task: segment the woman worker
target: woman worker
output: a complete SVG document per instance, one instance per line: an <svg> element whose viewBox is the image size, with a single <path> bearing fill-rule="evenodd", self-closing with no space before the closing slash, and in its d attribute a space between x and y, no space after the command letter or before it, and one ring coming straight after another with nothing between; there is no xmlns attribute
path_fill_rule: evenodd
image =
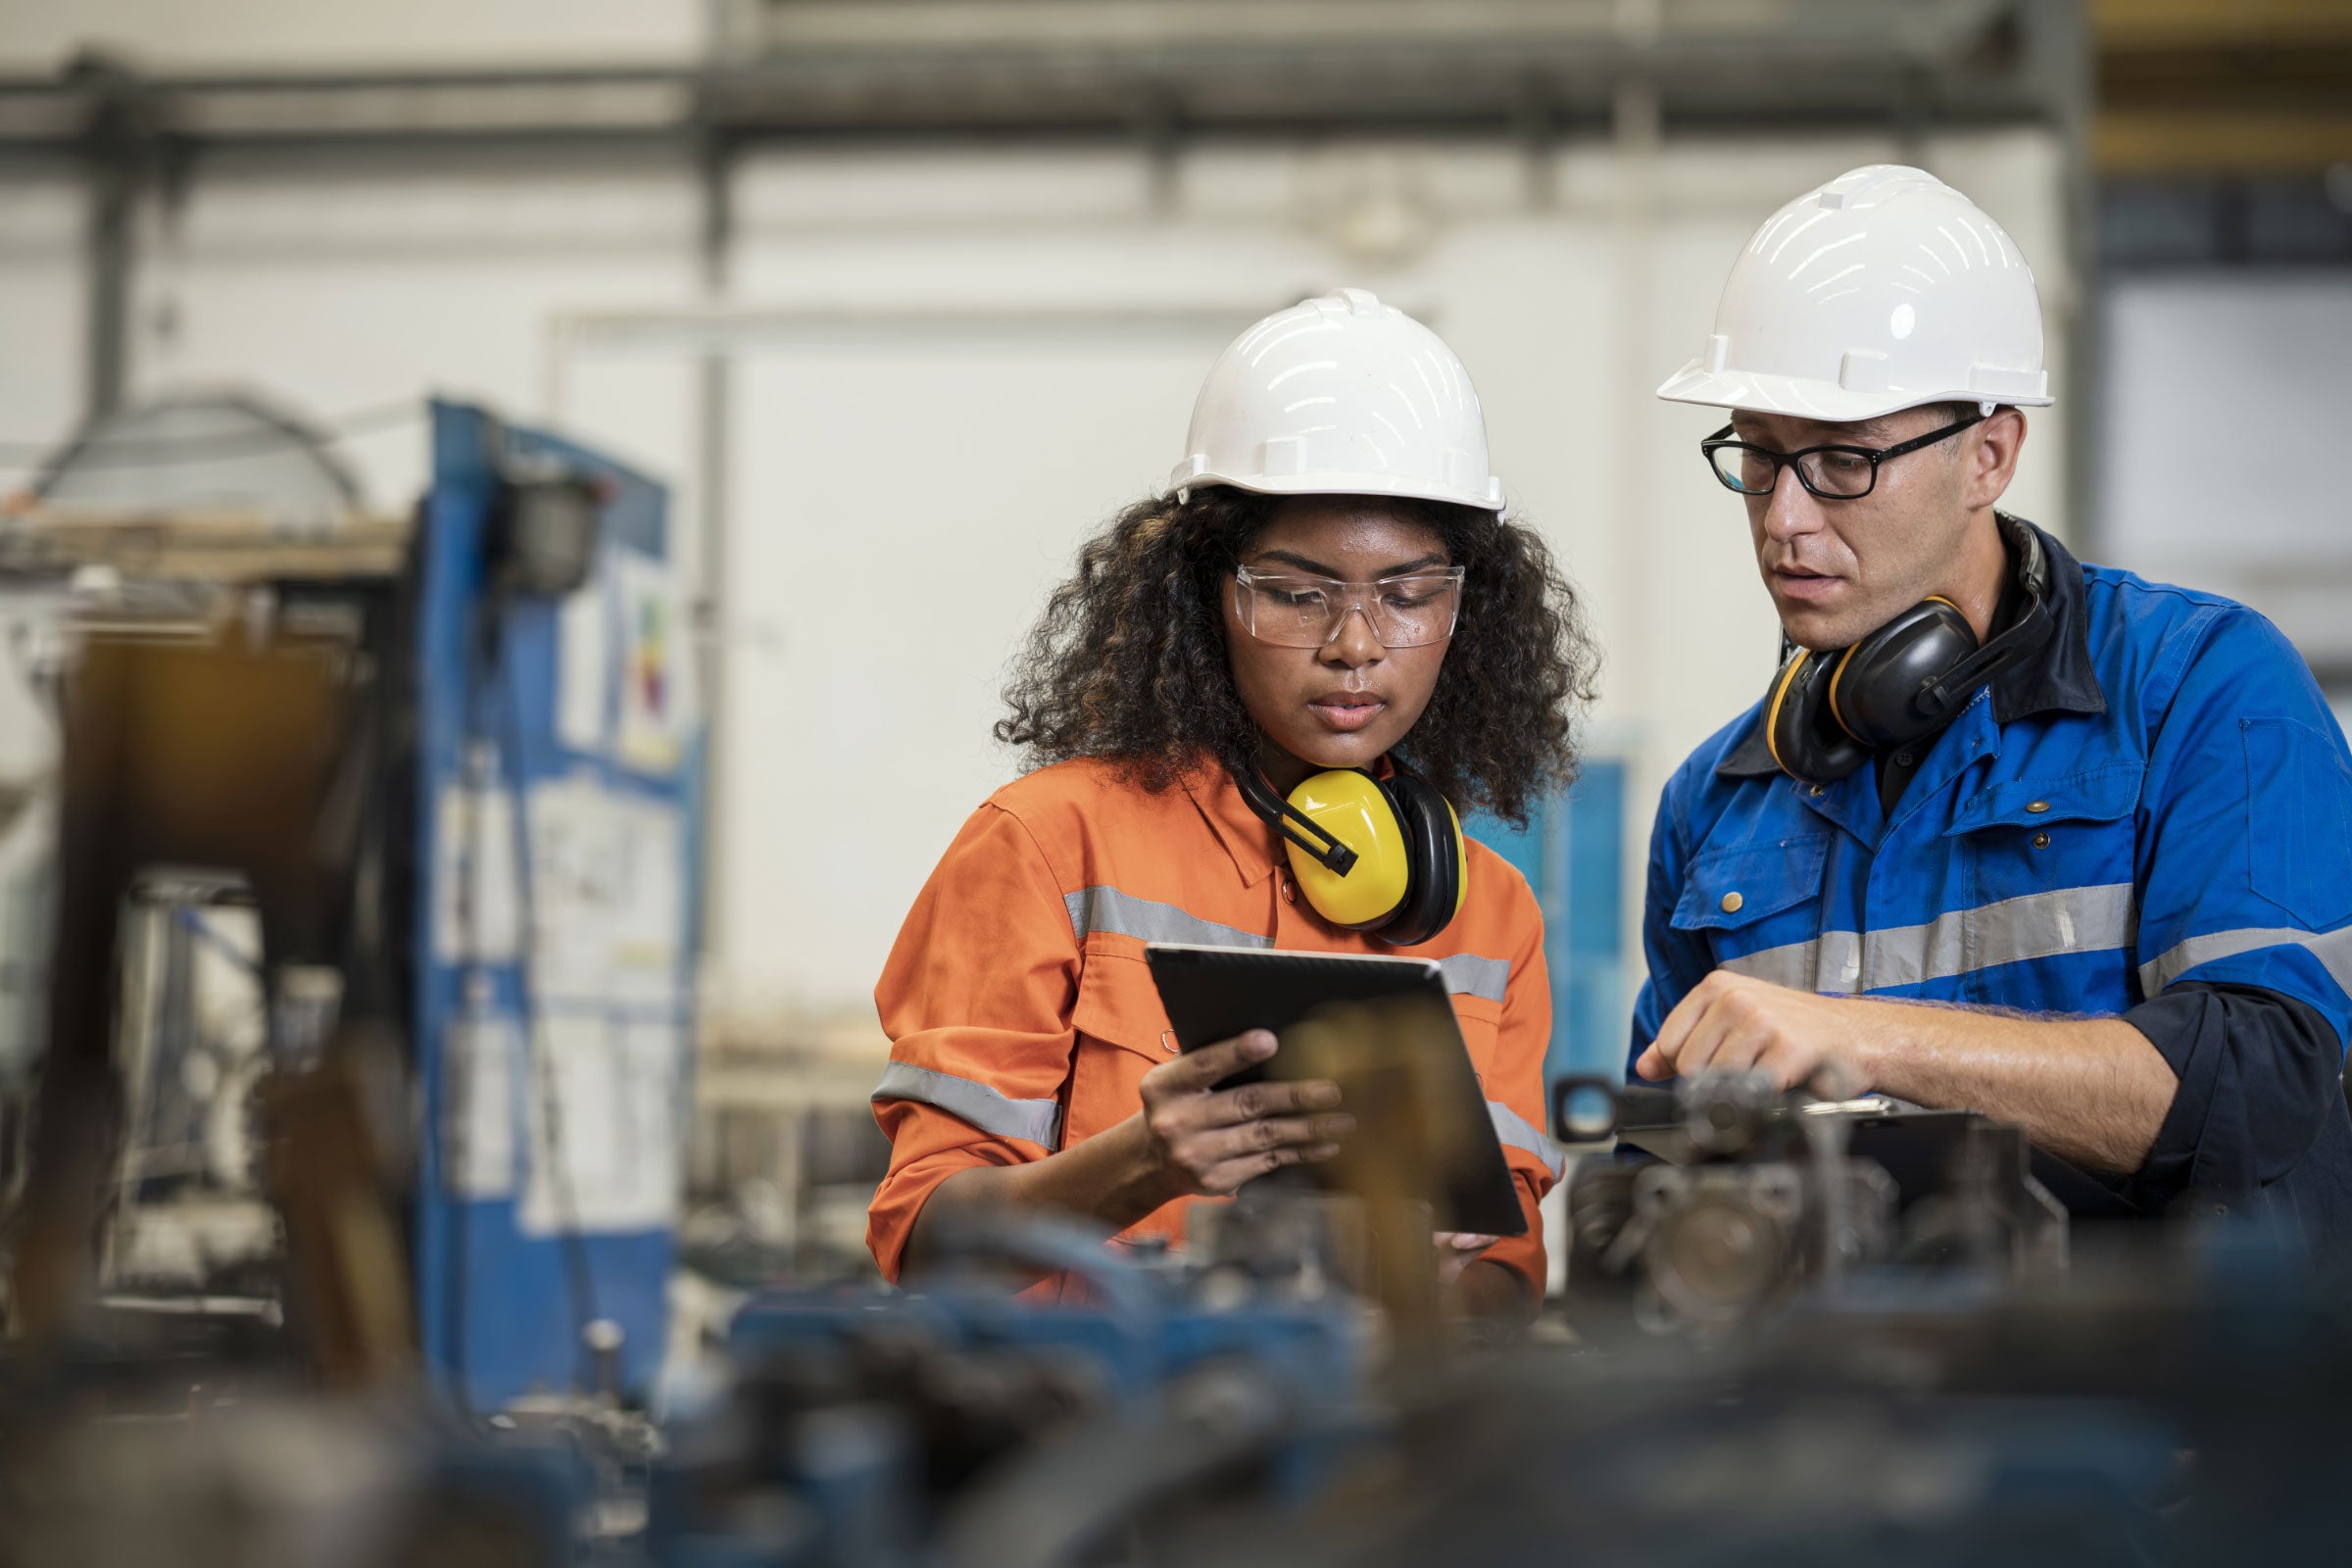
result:
<svg viewBox="0 0 2352 1568"><path fill-rule="evenodd" d="M1451 1310L1510 1318L1532 1315L1545 1279L1537 1202L1559 1174L1543 1135L1542 1064L1552 1022L1540 910L1519 873L1454 826L1451 807L1484 806L1511 818L1572 770L1569 704L1589 698L1593 662L1571 597L1538 535L1504 516L1477 400L1461 364L1433 332L1365 292L1348 289L1270 316L1234 341L1208 373L1170 495L1130 506L1085 545L1015 667L998 736L1025 753L1035 770L995 793L957 834L911 909L875 992L893 1055L873 1099L893 1158L870 1206L868 1244L886 1277L917 1263L948 1200L1038 1205L1097 1219L1126 1234L1181 1238L1186 1207L1281 1166L1327 1159L1352 1125L1333 1084L1266 1082L1221 1091L1217 1083L1277 1050L1262 1030L1180 1056L1144 958L1151 941L1438 958L1530 1221L1524 1238L1445 1238L1439 1267ZM1288 797L1325 770L1364 770L1322 785L1364 790L1418 860L1403 888L1357 889L1290 854L1276 827Z"/></svg>

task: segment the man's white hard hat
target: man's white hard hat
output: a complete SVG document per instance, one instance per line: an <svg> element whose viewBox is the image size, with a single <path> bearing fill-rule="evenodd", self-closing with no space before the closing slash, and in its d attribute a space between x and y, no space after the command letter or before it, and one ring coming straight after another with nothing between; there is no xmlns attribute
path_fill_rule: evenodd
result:
<svg viewBox="0 0 2352 1568"><path fill-rule="evenodd" d="M1169 487L1178 491L1218 483L1270 495L1359 494L1409 497L1498 511L1504 506L1501 482L1491 472L1482 408L1461 361L1432 330L1366 291L1349 288L1306 301L1259 320L1225 349L1209 370L1193 412L1185 459L1170 473Z"/></svg>
<svg viewBox="0 0 2352 1568"><path fill-rule="evenodd" d="M2042 319L2033 272L2007 232L1965 196L1919 169L1876 164L1850 171L1785 205L1758 228L1733 267L1703 352L1657 388L1661 399L1840 422L1861 420L1919 405L1945 402L2040 406L2052 403L2043 363Z"/></svg>

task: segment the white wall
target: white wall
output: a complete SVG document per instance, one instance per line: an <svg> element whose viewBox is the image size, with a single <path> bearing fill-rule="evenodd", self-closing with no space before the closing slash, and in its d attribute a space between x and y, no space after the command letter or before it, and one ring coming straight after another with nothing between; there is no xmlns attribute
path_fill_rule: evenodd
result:
<svg viewBox="0 0 2352 1568"><path fill-rule="evenodd" d="M2271 614L2309 658L2343 677L2352 654L2352 492L2345 480L2346 420L2352 414L2352 274L2313 271L2239 271L2130 277L2115 280L2103 304L2108 415L2098 474L2100 558L2141 572L2236 597Z"/></svg>
<svg viewBox="0 0 2352 1568"><path fill-rule="evenodd" d="M1690 747L1750 701L1770 671L1775 638L1736 504L1705 476L1693 447L1712 421L1649 394L1704 338L1723 270L1755 222L1796 189L1893 149L1856 141L1679 145L1632 163L1589 146L1537 170L1509 146L1208 149L1184 156L1164 205L1144 158L1123 150L812 151L757 155L742 170L734 301L785 320L738 338L733 400L729 763L719 789L715 1000L742 1010L860 1005L905 906L957 823L1014 764L986 739L1003 665L1085 531L1165 476L1200 374L1225 335L1309 290L1358 282L1429 318L1470 365L1488 407L1496 470L1577 577L1608 659L1597 732L1633 756L1639 803ZM559 402L570 427L676 482L691 476L699 435L692 333L576 338L557 329L599 312L685 307L697 302L692 173L682 167L360 169L283 164L209 167L141 281L138 385L242 375L327 414L436 386L483 395L521 418ZM2009 225L2059 301L2056 156L2038 137L2002 134L1935 144L1927 158ZM76 395L73 345L36 336L38 356L0 356L1 434L53 431ZM2013 504L2057 526L2063 403L2038 419ZM376 502L400 505L422 477L418 436L404 431L354 445ZM1008 311L1125 310L1129 325L1092 341L1046 340L980 324ZM905 311L945 311L964 326L941 338L878 320ZM802 329L830 311L878 324Z"/></svg>
<svg viewBox="0 0 2352 1568"><path fill-rule="evenodd" d="M84 198L80 183L60 175L19 171L0 175L0 441L44 444L69 436L79 416L84 396ZM6 466L10 452L0 447L0 496L22 483L24 470Z"/></svg>

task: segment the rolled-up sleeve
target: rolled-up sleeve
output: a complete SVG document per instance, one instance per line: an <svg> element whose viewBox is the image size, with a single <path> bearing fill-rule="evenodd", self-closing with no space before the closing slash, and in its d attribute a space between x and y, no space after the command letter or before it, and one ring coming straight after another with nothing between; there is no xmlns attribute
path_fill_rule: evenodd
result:
<svg viewBox="0 0 2352 1568"><path fill-rule="evenodd" d="M2342 1047L2329 1023L2309 1004L2267 991L2188 982L2127 1012L2124 1017L2153 1043L2180 1080L2180 1089L2148 1157L2123 1194L2144 1208L2161 1209L2191 1194L2227 1208L2235 1198L2272 1191L2284 1182L2302 1189L2294 1207L2307 1212L2324 1199L2334 1229L2352 1224L2352 1166L2344 1159L2352 1129L2331 1138L2346 1115L2339 1076Z"/></svg>
<svg viewBox="0 0 2352 1568"><path fill-rule="evenodd" d="M2126 1014L2170 1062L2180 1086L2155 1147L2132 1185L2141 1199L2163 1201L2192 1191L2222 1206L2272 1200L2298 1211L2352 1183L2352 1139L2340 1083L2345 1039L2352 1028L2352 758L2306 666L2276 629L2250 611L2216 608L2202 637L2177 639L2187 664L2152 748L2142 797L2139 918L2134 952L2144 1003Z"/></svg>
<svg viewBox="0 0 2352 1568"><path fill-rule="evenodd" d="M876 1120L893 1145L890 1166L869 1206L868 1246L886 1278L897 1280L914 1220L938 1184L965 1168L1039 1160L1057 1148L1073 1051L1078 944L1069 913L1044 855L1019 819L992 803L970 817L927 882L903 926L875 992L876 1007L893 1052L872 1099Z"/></svg>

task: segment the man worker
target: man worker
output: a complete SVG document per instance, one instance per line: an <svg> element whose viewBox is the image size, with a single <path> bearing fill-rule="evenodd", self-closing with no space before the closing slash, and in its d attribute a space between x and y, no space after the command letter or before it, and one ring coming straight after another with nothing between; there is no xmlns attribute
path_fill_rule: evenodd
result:
<svg viewBox="0 0 2352 1568"><path fill-rule="evenodd" d="M1966 197L1921 171L1873 165L1791 200L1760 227L1734 265L1704 352L1659 387L1659 397L1731 411L1701 451L1724 487L1743 498L1756 562L1785 632L1786 659L1764 699L1694 751L1666 785L1652 834L1643 926L1649 974L1634 1013L1632 1072L1651 1081L1706 1070L1758 1070L1788 1089L1838 1061L1849 1090L1997 1116L2094 1175L2135 1209L2250 1215L2316 1242L2352 1235L2352 1126L2340 1083L2352 1001L2352 756L2304 661L2264 616L2220 597L2080 563L2050 534L1998 509L2029 433L2025 408L2050 404L2035 283L2013 240Z"/></svg>

